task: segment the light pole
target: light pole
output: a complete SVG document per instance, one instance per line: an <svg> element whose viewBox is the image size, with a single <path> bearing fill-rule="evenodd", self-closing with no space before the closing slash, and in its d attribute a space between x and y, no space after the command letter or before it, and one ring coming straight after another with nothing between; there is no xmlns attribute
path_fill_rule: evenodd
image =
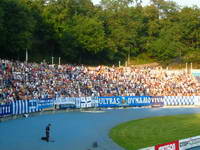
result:
<svg viewBox="0 0 200 150"><path fill-rule="evenodd" d="M59 57L59 67L61 63L61 57Z"/></svg>
<svg viewBox="0 0 200 150"><path fill-rule="evenodd" d="M25 60L27 64L28 62L28 51L26 47L26 57Z"/></svg>
<svg viewBox="0 0 200 150"><path fill-rule="evenodd" d="M52 57L52 66L54 63L54 57Z"/></svg>

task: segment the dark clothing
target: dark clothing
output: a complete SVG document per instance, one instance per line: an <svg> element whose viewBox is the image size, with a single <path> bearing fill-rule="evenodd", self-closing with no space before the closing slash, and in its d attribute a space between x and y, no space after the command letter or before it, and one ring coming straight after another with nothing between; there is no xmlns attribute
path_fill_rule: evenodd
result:
<svg viewBox="0 0 200 150"><path fill-rule="evenodd" d="M49 124L46 128L46 137L47 141L49 141L50 131L50 126Z"/></svg>
<svg viewBox="0 0 200 150"><path fill-rule="evenodd" d="M46 128L46 132L49 132L50 131L50 127L49 124Z"/></svg>
<svg viewBox="0 0 200 150"><path fill-rule="evenodd" d="M50 135L48 130L47 132L46 130L46 137L49 138L49 134Z"/></svg>

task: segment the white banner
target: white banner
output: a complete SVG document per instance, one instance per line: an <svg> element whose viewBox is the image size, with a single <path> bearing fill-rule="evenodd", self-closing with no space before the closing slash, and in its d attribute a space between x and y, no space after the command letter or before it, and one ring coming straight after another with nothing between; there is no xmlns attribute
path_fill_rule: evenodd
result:
<svg viewBox="0 0 200 150"><path fill-rule="evenodd" d="M81 97L80 100L80 104L81 102L80 107L83 108L88 108L92 107L92 101L91 97Z"/></svg>
<svg viewBox="0 0 200 150"><path fill-rule="evenodd" d="M182 150L187 150L187 149L196 147L200 146L200 136L195 136L197 137L186 138L188 139L179 140L179 149Z"/></svg>
<svg viewBox="0 0 200 150"><path fill-rule="evenodd" d="M200 105L200 96L194 96L195 102L194 101L195 105Z"/></svg>
<svg viewBox="0 0 200 150"><path fill-rule="evenodd" d="M140 150L155 150L155 147L153 146L151 147L139 149Z"/></svg>
<svg viewBox="0 0 200 150"><path fill-rule="evenodd" d="M76 99L76 98L71 97L73 98L66 98L62 97L64 98L60 97L60 98L56 98L55 102L53 103L56 104L60 104L58 105L63 104L74 104L75 106L76 102L75 103Z"/></svg>

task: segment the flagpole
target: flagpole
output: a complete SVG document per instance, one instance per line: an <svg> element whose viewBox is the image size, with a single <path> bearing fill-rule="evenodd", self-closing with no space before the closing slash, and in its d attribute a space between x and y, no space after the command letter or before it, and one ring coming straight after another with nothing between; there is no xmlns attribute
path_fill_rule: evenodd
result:
<svg viewBox="0 0 200 150"><path fill-rule="evenodd" d="M28 61L28 51L26 47L26 64Z"/></svg>
<svg viewBox="0 0 200 150"><path fill-rule="evenodd" d="M61 64L61 57L59 57L59 67Z"/></svg>

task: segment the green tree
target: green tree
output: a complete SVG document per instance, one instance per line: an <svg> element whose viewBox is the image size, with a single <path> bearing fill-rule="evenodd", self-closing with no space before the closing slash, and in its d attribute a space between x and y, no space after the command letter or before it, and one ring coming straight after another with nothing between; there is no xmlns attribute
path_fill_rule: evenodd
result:
<svg viewBox="0 0 200 150"><path fill-rule="evenodd" d="M2 42L1 42L0 46L3 52L0 55L3 57L15 58L17 56L19 59L24 60L25 52L26 48L30 49L32 45L32 34L35 26L35 22L32 16L32 14L30 10L24 2L20 0L19 1L13 0L1 0L0 3L1 22L3 22L3 26L1 26L1 29L3 29L1 36L3 36Z"/></svg>
<svg viewBox="0 0 200 150"><path fill-rule="evenodd" d="M47 9L49 6L49 4L44 0L33 0L35 1L30 1L26 4L28 4L30 8L34 19L36 23L34 32L33 33L33 41L32 39L33 45L31 51L29 52L32 60L37 61L41 61L44 59L49 60L50 62L51 57L58 57L62 56L62 54L60 50L59 39L55 29L53 23L49 21L46 17Z"/></svg>
<svg viewBox="0 0 200 150"><path fill-rule="evenodd" d="M72 55L77 60L79 60L79 63L83 62L87 62L88 58L86 57L89 55L95 55L101 51L103 50L105 41L104 36L104 32L103 27L100 21L96 18L91 18L78 15L77 15L73 17L72 25L71 23L69 26L64 33L64 34L66 41L63 41L63 45L65 45L65 43L73 43L73 45L70 44L70 47L74 47L69 49L66 44L66 49L64 46L64 49L69 56ZM90 59L94 60L92 57ZM71 50L73 51L68 51Z"/></svg>

